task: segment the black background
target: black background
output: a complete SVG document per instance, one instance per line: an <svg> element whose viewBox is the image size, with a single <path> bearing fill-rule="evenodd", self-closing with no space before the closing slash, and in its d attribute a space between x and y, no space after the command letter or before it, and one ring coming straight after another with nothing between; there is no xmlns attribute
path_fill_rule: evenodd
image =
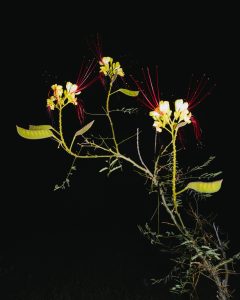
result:
<svg viewBox="0 0 240 300"><path fill-rule="evenodd" d="M239 108L237 82L235 71L237 64L235 28L233 10L205 7L202 11L193 7L191 12L180 13L176 7L167 11L144 7L132 9L106 10L103 6L94 8L96 16L90 10L78 12L73 6L60 10L36 7L26 8L23 14L12 15L13 29L6 36L7 61L9 66L6 73L7 88L2 115L4 122L4 138L2 142L4 153L2 157L3 167L1 210L1 245L3 278L9 286L8 292L29 274L43 284L48 276L63 271L70 276L82 269L90 276L97 277L96 281L108 281L108 276L115 277L126 286L142 285L142 279L167 269L166 257L162 257L141 235L137 228L137 224L144 224L151 214L143 179L128 171L106 178L104 174L97 173L102 164L91 161L80 161L77 165L77 170L71 181L71 187L64 191L53 192L54 185L61 182L65 177L72 159L60 150L50 140L34 141L23 140L17 135L15 125L26 127L30 124L46 124L50 121L45 108L45 102L51 83L64 84L67 80L74 81L84 56L93 57L89 44L99 34L105 56L111 56L120 61L124 69L140 78L142 66L159 66L160 88L167 95L185 93L192 73L198 78L205 73L210 79L210 85L217 84L211 95L196 108L195 114L200 122L203 133L202 147L191 145L190 161L194 162L200 155L216 155L215 168L223 171L223 189L202 206L206 213L214 212L218 215L217 222L231 240L231 251L238 250L240 245L238 236L238 165L239 161L237 148L238 132L238 112ZM93 92L88 99L83 97L83 101L98 101L98 96ZM101 87L97 82L92 90L98 92ZM153 292L163 292L159 286ZM40 18L37 10L41 9ZM122 123L122 130L127 130Z"/></svg>

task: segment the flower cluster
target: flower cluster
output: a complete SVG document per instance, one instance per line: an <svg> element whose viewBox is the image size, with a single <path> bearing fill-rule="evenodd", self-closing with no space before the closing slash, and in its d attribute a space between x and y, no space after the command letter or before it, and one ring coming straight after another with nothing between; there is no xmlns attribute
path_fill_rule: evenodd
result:
<svg viewBox="0 0 240 300"><path fill-rule="evenodd" d="M125 75L121 67L119 62L113 62L113 59L110 57L104 57L99 61L100 67L100 73L102 73L106 76L110 76L108 77L113 81L115 80L117 76L123 77Z"/></svg>
<svg viewBox="0 0 240 300"><path fill-rule="evenodd" d="M50 110L54 110L56 108L62 107L70 103L77 105L77 100L76 95L79 95L81 92L76 84L72 84L71 82L67 82L66 84L66 88L67 89L63 90L63 87L60 85L55 84L51 86L52 92L53 90L53 95L48 98L47 101L47 106Z"/></svg>
<svg viewBox="0 0 240 300"><path fill-rule="evenodd" d="M159 105L155 110L150 112L149 115L154 119L154 123L153 125L156 129L158 132L162 132L162 128L165 128L166 125L170 123L170 119L172 112L170 109L169 102L167 101L161 101L160 100Z"/></svg>
<svg viewBox="0 0 240 300"><path fill-rule="evenodd" d="M173 116L173 118L171 118L172 114L172 110L170 108L169 102L167 101L160 101L158 106L154 109L156 110L150 112L149 115L154 119L154 123L153 126L157 129L155 130L162 133L162 129L166 127L166 125L171 125L169 126L181 124L181 126L191 123L191 114L188 109L188 102L183 102L182 98L177 100L175 102L175 110Z"/></svg>
<svg viewBox="0 0 240 300"><path fill-rule="evenodd" d="M191 123L191 112L189 112L188 107L188 102L183 102L183 99L179 99L175 101L175 105L174 120L179 122L177 123L179 123L183 121L187 123L187 124Z"/></svg>

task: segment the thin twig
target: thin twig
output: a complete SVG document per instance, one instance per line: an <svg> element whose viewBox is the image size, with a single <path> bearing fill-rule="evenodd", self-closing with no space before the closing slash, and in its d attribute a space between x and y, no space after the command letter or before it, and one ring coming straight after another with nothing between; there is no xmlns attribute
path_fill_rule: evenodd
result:
<svg viewBox="0 0 240 300"><path fill-rule="evenodd" d="M139 145L139 128L137 128L137 150L139 158L142 164L145 168L145 169L149 171L148 167L146 165L143 160L141 156Z"/></svg>
<svg viewBox="0 0 240 300"><path fill-rule="evenodd" d="M219 244L220 248L221 251L224 259L226 262L226 252L224 251L224 247L222 242L219 236L218 230L218 226L217 228L213 222L213 227ZM228 285L229 273L228 265L227 261L224 265L225 273L224 286L227 286Z"/></svg>

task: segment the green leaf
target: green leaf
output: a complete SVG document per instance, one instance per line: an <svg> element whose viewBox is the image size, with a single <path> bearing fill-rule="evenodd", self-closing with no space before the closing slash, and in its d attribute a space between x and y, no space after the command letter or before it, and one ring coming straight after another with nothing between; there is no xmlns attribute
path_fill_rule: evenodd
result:
<svg viewBox="0 0 240 300"><path fill-rule="evenodd" d="M86 125L76 132L72 140L71 144L70 149L72 149L72 147L77 136L82 135L89 130L92 126L94 122L94 120L92 121Z"/></svg>
<svg viewBox="0 0 240 300"><path fill-rule="evenodd" d="M74 138L75 138L80 135L82 135L89 130L92 126L94 122L94 120L92 121L83 127L75 133Z"/></svg>
<svg viewBox="0 0 240 300"><path fill-rule="evenodd" d="M188 183L187 187L186 188L195 190L196 191L200 193L214 193L219 191L221 187L222 181L223 181L222 179L220 180L209 182L201 182L203 181L192 182Z"/></svg>
<svg viewBox="0 0 240 300"><path fill-rule="evenodd" d="M138 96L139 92L140 91L134 91L126 89L123 89L121 88L119 89L115 92L120 92L124 94L129 96L134 97Z"/></svg>
<svg viewBox="0 0 240 300"><path fill-rule="evenodd" d="M52 137L54 136L50 129L39 129L29 130L16 126L18 134L22 137L28 139L32 139L34 140L47 138Z"/></svg>
<svg viewBox="0 0 240 300"><path fill-rule="evenodd" d="M52 129L54 128L50 125L29 125L29 130L43 130L48 129Z"/></svg>

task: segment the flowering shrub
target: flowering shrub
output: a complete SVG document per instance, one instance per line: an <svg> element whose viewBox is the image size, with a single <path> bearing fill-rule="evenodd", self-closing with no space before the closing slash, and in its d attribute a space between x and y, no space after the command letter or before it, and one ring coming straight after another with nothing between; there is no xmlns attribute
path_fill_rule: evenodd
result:
<svg viewBox="0 0 240 300"><path fill-rule="evenodd" d="M177 154L180 143L178 139L180 130L184 127L193 124L195 134L198 140L201 133L198 122L190 110L201 101L198 92L186 99L178 99L173 102L161 99L157 83L154 88L149 69L144 77L146 81L146 90L137 80L133 79L136 85L136 90L131 90L124 88L115 89L115 83L121 78L126 76L119 62L114 62L112 57L100 57L98 63L100 69L97 77L86 82L94 72L93 62L82 75L82 79L76 83L67 82L65 87L57 84L51 85L51 92L46 102L47 110L58 113L58 125L54 127L50 125L30 125L28 130L17 126L17 133L24 138L31 139L37 139L52 138L65 151L75 159L103 159L108 164L99 171L109 174L122 168L123 162L131 165L137 170L138 174L146 178L150 193L155 193L158 203L152 218L157 217L157 227L155 231L147 224L143 226L138 226L143 235L160 248L168 251L170 256L174 256L175 265L172 271L166 276L160 279L152 279L152 284L172 281L171 292L182 294L187 293L193 296L201 276L205 276L215 283L217 299L229 299L231 294L228 282L229 275L233 273L232 264L239 260L240 252L229 258L227 258L227 241L222 241L219 235L218 229L215 224L200 215L194 201L189 206L183 200L186 193L197 201L201 198L205 198L220 190L222 183L222 179L216 179L222 172L200 174L200 172L210 164L212 157L202 165L193 167L186 170L179 167ZM144 161L140 151L139 142L140 133L137 128L135 135L120 142L116 134L113 113L117 111L124 113L124 109L110 109L110 100L116 93L126 95L130 97L136 97L150 110L149 117L153 119L153 128L149 128L150 135L154 128L156 139L163 141L159 138L165 133L170 135L170 141L167 145L155 146L155 156L152 165L147 165ZM100 131L99 136L89 134L94 126L101 129L96 120L92 120L84 125L74 134L70 145L66 142L63 131L63 112L70 103L78 108L83 119L83 115L89 115L78 98L84 89L89 87L102 76L106 77L107 92L105 105L102 110L108 121L109 135L105 138ZM122 153L122 143L126 144L129 139L136 139L137 158L131 157L126 153ZM165 209L164 219L160 224L160 206ZM62 188L70 182L68 177L62 186L55 186L55 190Z"/></svg>

